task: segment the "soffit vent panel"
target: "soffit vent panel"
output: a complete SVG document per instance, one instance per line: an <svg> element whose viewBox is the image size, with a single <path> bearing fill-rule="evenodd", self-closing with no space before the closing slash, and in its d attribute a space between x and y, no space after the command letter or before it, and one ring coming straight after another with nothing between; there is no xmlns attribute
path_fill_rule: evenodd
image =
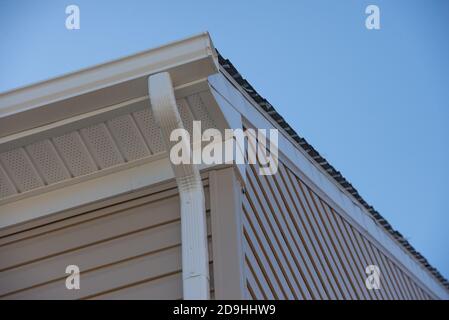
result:
<svg viewBox="0 0 449 320"><path fill-rule="evenodd" d="M114 138L118 145L120 150L127 161L130 161L146 157L150 155L150 152L147 146L141 133L131 115L128 114L111 120L107 122L107 124Z"/></svg>
<svg viewBox="0 0 449 320"><path fill-rule="evenodd" d="M88 176L108 168L119 167L131 161L140 160L164 152L165 148L162 142L160 128L156 125L150 107L127 114L118 116L107 121L100 122L62 135L37 141L19 148L0 153L0 199L11 198L24 192L45 188L56 183L65 182L77 177ZM184 125L191 134L193 120L201 120L203 130L212 125L213 121L208 114L205 106L198 94L177 101Z"/></svg>
<svg viewBox="0 0 449 320"><path fill-rule="evenodd" d="M188 103L186 99L182 99L178 101L177 100L177 104L178 108L184 127L189 133L192 138L193 128L193 121L196 120L193 116L191 109L189 107ZM193 140L191 137L191 141Z"/></svg>
<svg viewBox="0 0 449 320"><path fill-rule="evenodd" d="M52 139L58 151L61 155L69 170L74 177L82 176L93 172L97 170L97 166L95 165L94 161L82 139L78 131L75 131Z"/></svg>
<svg viewBox="0 0 449 320"><path fill-rule="evenodd" d="M70 178L70 174L64 164L62 160L59 156L54 146L48 138L47 140L39 141L30 145L26 146L27 153L29 154L38 171L46 184L50 184Z"/></svg>
<svg viewBox="0 0 449 320"><path fill-rule="evenodd" d="M0 159L4 168L13 181L19 191L22 192L26 191L43 186L44 184L41 178L37 173L35 168L30 159L25 152L24 148L17 149L5 152L0 155Z"/></svg>
<svg viewBox="0 0 449 320"><path fill-rule="evenodd" d="M89 150L101 169L107 168L124 162L124 160L112 138L112 136L107 127L104 123L100 123L100 124L81 129L81 134Z"/></svg>
<svg viewBox="0 0 449 320"><path fill-rule="evenodd" d="M135 120L145 140L149 147L151 152L154 154L162 152L166 149L165 148L162 142L160 130L156 124L152 113L150 109L148 108L141 110L133 113L133 117Z"/></svg>
<svg viewBox="0 0 449 320"><path fill-rule="evenodd" d="M0 164L0 199L3 198L13 195L17 193L16 189L9 178L4 170Z"/></svg>
<svg viewBox="0 0 449 320"><path fill-rule="evenodd" d="M209 114L209 113L202 100L200 95L196 94L189 96L187 99L188 104L193 113L196 120L201 120L202 130L205 130L211 128L218 128L215 122Z"/></svg>

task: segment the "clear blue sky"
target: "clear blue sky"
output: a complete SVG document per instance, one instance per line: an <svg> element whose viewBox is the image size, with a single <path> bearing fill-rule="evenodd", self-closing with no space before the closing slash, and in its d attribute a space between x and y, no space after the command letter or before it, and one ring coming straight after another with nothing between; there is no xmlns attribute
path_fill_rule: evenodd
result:
<svg viewBox="0 0 449 320"><path fill-rule="evenodd" d="M0 92L150 48L206 30L210 31L215 44L224 56L230 59L259 92L268 99L299 133L352 182L366 200L371 204L445 275L449 277L449 8L449 1L414 0L280 1L91 1L78 0L42 1L0 0ZM369 4L379 5L381 12L381 30L369 31L364 27L365 7ZM81 30L69 31L65 28L65 6L77 3L81 12Z"/></svg>

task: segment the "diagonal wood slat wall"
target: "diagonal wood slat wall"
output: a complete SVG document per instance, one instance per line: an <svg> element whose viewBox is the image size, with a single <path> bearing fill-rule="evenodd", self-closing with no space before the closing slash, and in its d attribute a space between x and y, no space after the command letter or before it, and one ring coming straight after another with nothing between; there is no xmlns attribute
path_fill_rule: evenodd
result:
<svg viewBox="0 0 449 320"><path fill-rule="evenodd" d="M308 186L283 164L279 162L279 171L273 176L263 176L258 174L258 165L248 166L246 192L243 202L243 222L246 282L248 298L259 299L432 299L431 295L414 281L393 261L356 229ZM369 265L377 265L380 269L380 290L367 290L365 283L366 275L365 268Z"/></svg>

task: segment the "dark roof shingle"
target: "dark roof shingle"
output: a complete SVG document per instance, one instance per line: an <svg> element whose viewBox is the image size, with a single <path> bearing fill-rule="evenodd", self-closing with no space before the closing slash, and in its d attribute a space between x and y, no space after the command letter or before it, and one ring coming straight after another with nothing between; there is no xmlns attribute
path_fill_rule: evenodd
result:
<svg viewBox="0 0 449 320"><path fill-rule="evenodd" d="M343 175L330 164L303 138L298 135L293 128L291 128L285 120L266 99L259 95L255 89L250 84L238 71L228 59L224 59L218 52L219 63L224 69L251 97L264 111L280 125L293 140L297 142L299 146L339 184L362 205L381 226L401 245L434 276L441 282L446 289L449 289L449 281L443 277L437 269L431 266L425 258L417 251L413 247L409 242L384 219L382 215L378 212L363 199L355 188L346 179Z"/></svg>

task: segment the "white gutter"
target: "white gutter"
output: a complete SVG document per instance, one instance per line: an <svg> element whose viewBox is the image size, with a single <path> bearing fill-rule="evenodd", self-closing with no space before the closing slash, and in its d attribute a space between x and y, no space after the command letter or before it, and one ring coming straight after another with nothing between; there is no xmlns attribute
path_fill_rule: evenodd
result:
<svg viewBox="0 0 449 320"><path fill-rule="evenodd" d="M66 119L75 116L141 97L147 94L147 79L149 75L161 72L170 72L173 84L177 87L205 78L218 71L218 61L215 49L208 33L202 33L195 36L105 63L51 79L6 92L0 94L0 137L6 136Z"/></svg>
<svg viewBox="0 0 449 320"><path fill-rule="evenodd" d="M196 299L209 299L209 270L207 230L206 222L204 193L198 167L194 164L180 164L176 165L172 163L172 167L175 174L180 196L181 221L183 298L187 300ZM148 84L151 106L156 122L161 129L163 141L168 154L175 142L170 141L170 136L173 130L184 128L176 103L172 82L168 71L149 76ZM191 150L191 145L186 145L184 150ZM190 141L190 139L184 139L181 141Z"/></svg>

